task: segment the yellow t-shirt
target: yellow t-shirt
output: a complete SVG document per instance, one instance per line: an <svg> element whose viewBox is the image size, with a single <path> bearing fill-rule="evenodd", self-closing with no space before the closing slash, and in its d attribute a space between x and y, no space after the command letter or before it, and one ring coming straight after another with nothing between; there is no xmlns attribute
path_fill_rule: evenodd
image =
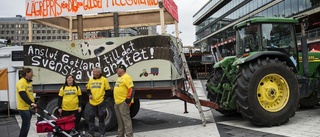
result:
<svg viewBox="0 0 320 137"><path fill-rule="evenodd" d="M98 105L104 100L105 90L110 90L109 82L108 82L107 78L106 78L102 76L98 79L95 79L91 78L86 86L88 90L90 90L91 91L92 99L89 99L89 103L94 106L96 106Z"/></svg>
<svg viewBox="0 0 320 137"><path fill-rule="evenodd" d="M61 97L62 97L62 110L69 111L73 111L78 109L79 107L79 101L78 96L82 95L80 87L77 88L77 86L65 86L63 90L63 87L61 87L58 95Z"/></svg>
<svg viewBox="0 0 320 137"><path fill-rule="evenodd" d="M20 110L28 110L30 109L30 105L25 102L20 96L19 92L24 91L25 91L29 99L33 102L34 102L33 89L33 88L32 84L25 79L26 78L21 78L16 85L16 91L17 105L17 109Z"/></svg>
<svg viewBox="0 0 320 137"><path fill-rule="evenodd" d="M123 76L117 78L117 79L114 89L114 96L115 104L120 104L127 98L128 94L128 89L132 87L134 87L132 79L126 72Z"/></svg>

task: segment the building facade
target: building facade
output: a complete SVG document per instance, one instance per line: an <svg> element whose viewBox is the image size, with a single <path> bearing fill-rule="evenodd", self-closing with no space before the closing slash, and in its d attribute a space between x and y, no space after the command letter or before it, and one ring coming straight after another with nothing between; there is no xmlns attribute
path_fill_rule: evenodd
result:
<svg viewBox="0 0 320 137"><path fill-rule="evenodd" d="M142 27L137 27L138 31L139 31L139 35L153 35L157 34L157 30L156 26L144 26Z"/></svg>
<svg viewBox="0 0 320 137"><path fill-rule="evenodd" d="M214 54L211 59L213 63L217 61L221 58L213 53L213 51L218 51L222 57L235 54L234 48L235 46L235 36L236 34L233 28L233 26L247 19L254 17L291 17L298 18L302 16L306 16L309 25L306 31L309 46L320 47L320 0L209 0L193 17L193 23L197 29L195 34L196 40L193 45L204 48L209 54ZM300 29L296 25L297 37L300 37ZM297 43L299 44L299 39Z"/></svg>
<svg viewBox="0 0 320 137"><path fill-rule="evenodd" d="M20 45L28 41L29 37L28 34L28 22L24 17L17 15L16 17L12 17L0 18L0 39L10 39L12 44L15 45ZM65 40L69 39L68 32L50 27L41 24L33 23L32 22L33 32L33 38L32 38L34 42L39 42L55 40L61 40L65 39Z"/></svg>
<svg viewBox="0 0 320 137"><path fill-rule="evenodd" d="M23 17L19 15L15 16L17 17L12 17L0 18L0 39L4 39L9 40L9 38L12 44L13 45L21 45L26 42L27 42L29 38L28 33L28 21ZM32 41L35 42L40 42L60 40L68 40L69 38L69 32L41 24L36 23L32 21ZM119 36L122 37L128 36L145 35L156 34L156 28L155 26L151 26L149 27L127 28L123 29L119 29ZM85 32L83 36L84 36L84 39L88 39L102 37L114 37L114 31L112 30L107 30L105 31L101 31ZM73 33L72 35L72 39L78 39L77 33Z"/></svg>

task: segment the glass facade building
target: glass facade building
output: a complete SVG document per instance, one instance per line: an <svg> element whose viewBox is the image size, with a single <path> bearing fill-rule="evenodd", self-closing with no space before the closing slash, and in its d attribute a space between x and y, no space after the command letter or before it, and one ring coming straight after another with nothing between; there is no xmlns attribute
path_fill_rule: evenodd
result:
<svg viewBox="0 0 320 137"><path fill-rule="evenodd" d="M238 23L249 18L258 16L261 17L294 17L304 13L312 10L314 11L319 9L320 5L320 0L229 0L222 4L215 0L211 0L196 13L193 17L194 22L193 23L196 27L196 40L194 43L195 46L202 46L208 47L207 50L211 50L211 46L218 44L220 45L228 42L231 38L232 40L235 36L235 31L233 30L233 26ZM320 21L320 19L317 21L317 15L313 18L309 18L310 24L309 30L311 30L306 32L314 34L318 32L317 29L319 25L313 25ZM204 19L205 16L203 14L210 12L207 10L211 10L211 15ZM209 8L210 6L216 9Z"/></svg>
<svg viewBox="0 0 320 137"><path fill-rule="evenodd" d="M200 55L195 54L187 60L190 69L196 76L199 74L206 74L207 78L212 70L212 65L220 60L223 56L235 55L236 41L236 33L233 28L236 24L253 17L300 17L303 15L307 15L309 25L306 31L306 34L309 47L320 50L320 0L209 0L201 9L194 14L193 19L193 25L195 25L195 36L196 40L193 44L196 48L200 48L202 52ZM300 45L300 25L296 25L297 40L297 44ZM199 56L199 58L194 58Z"/></svg>

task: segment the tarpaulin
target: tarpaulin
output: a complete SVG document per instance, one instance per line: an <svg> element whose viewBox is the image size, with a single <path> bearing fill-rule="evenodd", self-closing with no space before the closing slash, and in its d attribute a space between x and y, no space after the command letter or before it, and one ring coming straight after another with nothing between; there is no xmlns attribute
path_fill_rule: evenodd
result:
<svg viewBox="0 0 320 137"><path fill-rule="evenodd" d="M8 69L6 68L2 69L0 69L0 90L8 90Z"/></svg>

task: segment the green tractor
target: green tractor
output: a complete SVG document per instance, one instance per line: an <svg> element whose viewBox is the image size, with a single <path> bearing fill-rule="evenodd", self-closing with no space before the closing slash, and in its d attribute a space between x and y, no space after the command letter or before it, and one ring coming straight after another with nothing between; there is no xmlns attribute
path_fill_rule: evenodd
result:
<svg viewBox="0 0 320 137"><path fill-rule="evenodd" d="M236 31L236 55L226 57L214 64L213 71L207 82L206 87L209 99L219 105L219 109L215 109L224 115L229 116L239 113L245 118L254 124L261 126L269 126L280 125L289 121L290 117L294 116L296 110L299 106L308 107L315 106L319 101L318 97L320 89L320 52L309 52L306 45L306 39L304 35L301 40L302 46L302 52L299 51L296 40L295 26L299 20L288 18L274 18L256 17L237 24L234 28Z"/></svg>

